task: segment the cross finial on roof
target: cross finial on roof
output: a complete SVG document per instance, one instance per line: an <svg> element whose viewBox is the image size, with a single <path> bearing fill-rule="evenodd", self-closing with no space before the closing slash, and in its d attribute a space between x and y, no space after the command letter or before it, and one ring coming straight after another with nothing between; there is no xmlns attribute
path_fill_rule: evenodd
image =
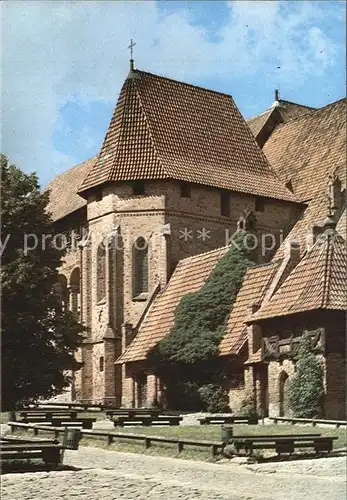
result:
<svg viewBox="0 0 347 500"><path fill-rule="evenodd" d="M131 37L129 46L126 48L130 49L130 70L133 71L134 69L133 51L133 49L136 44Z"/></svg>

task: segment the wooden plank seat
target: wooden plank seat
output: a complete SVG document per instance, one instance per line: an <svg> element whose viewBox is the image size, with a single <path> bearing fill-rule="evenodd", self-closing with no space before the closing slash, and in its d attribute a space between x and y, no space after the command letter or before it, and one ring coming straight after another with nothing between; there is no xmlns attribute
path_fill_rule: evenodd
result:
<svg viewBox="0 0 347 500"><path fill-rule="evenodd" d="M274 449L277 454L287 453L292 454L296 448L313 448L316 453L328 453L332 451L333 445L333 441L338 437L312 436L299 435L293 436L265 436L233 437L231 443L237 453L242 449L250 456L252 456L255 449Z"/></svg>
<svg viewBox="0 0 347 500"><path fill-rule="evenodd" d="M18 420L19 423L23 423L50 424L57 427L64 426L72 426L77 427L75 426L82 427L88 429L92 429L93 423L98 419L90 417L82 417L70 418L69 416L59 415L54 415L50 418L45 418L44 416L34 417L29 416L29 417Z"/></svg>
<svg viewBox="0 0 347 500"><path fill-rule="evenodd" d="M0 453L1 460L15 460L40 459L47 464L59 464L61 460L61 450L64 448L59 444L48 443L30 442L21 443L15 442L17 443L2 443Z"/></svg>
<svg viewBox="0 0 347 500"><path fill-rule="evenodd" d="M158 409L149 409L141 408L137 409L133 408L127 408L129 409L124 409L106 410L105 412L107 416L111 418L114 416L124 416L128 417L143 416L157 417L160 415L161 411Z"/></svg>
<svg viewBox="0 0 347 500"><path fill-rule="evenodd" d="M248 424L250 423L250 419L246 417L226 416L207 416L199 419L200 425L221 424Z"/></svg>
<svg viewBox="0 0 347 500"><path fill-rule="evenodd" d="M144 426L165 425L175 426L179 425L180 421L182 421L182 417L178 416L171 416L161 415L157 417L145 416L136 416L132 417L122 416L117 416L112 419L115 427L122 427L128 425L140 425Z"/></svg>
<svg viewBox="0 0 347 500"><path fill-rule="evenodd" d="M0 438L0 445L10 443L29 443L50 444L59 444L59 443L58 439L51 439L41 438L31 439L27 439L11 436L5 436Z"/></svg>
<svg viewBox="0 0 347 500"><path fill-rule="evenodd" d="M77 417L78 412L74 410L75 411L59 410L50 411L34 410L26 410L20 412L20 416L24 419L28 420L28 421L33 418L38 418L42 417L48 420L57 416L58 417L65 417L73 419L76 419Z"/></svg>

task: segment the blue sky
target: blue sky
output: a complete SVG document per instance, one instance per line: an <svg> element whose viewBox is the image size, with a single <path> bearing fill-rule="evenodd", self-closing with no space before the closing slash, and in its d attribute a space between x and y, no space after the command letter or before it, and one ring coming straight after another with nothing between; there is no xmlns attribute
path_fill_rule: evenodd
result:
<svg viewBox="0 0 347 500"><path fill-rule="evenodd" d="M259 114L272 104L275 87L279 89L282 98L319 108L344 96L345 90L345 3L341 1L212 1L143 1L139 2L105 1L12 1L2 2L2 39L3 55L2 104L3 118L1 150L14 162L28 172L36 170L44 187L56 174L98 153L120 90L129 68L127 45L131 36L136 40L135 63L138 68L231 94L245 117Z"/></svg>

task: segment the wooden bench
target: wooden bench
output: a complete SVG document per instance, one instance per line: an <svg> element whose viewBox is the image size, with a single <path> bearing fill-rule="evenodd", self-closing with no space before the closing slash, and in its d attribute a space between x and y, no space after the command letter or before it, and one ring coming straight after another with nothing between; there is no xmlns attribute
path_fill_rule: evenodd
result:
<svg viewBox="0 0 347 500"><path fill-rule="evenodd" d="M179 425L180 421L182 421L182 417L178 416L170 416L162 415L157 417L145 416L136 416L130 417L122 416L118 416L112 419L115 427L123 427L127 425L131 426L138 425L146 426L163 425L175 426Z"/></svg>
<svg viewBox="0 0 347 500"><path fill-rule="evenodd" d="M48 411L36 410L31 409L31 410L20 411L20 415L24 420L29 421L34 418L45 418L47 421L55 417L66 417L72 419L76 419L78 412L75 410L71 411L61 410Z"/></svg>
<svg viewBox="0 0 347 500"><path fill-rule="evenodd" d="M22 443L16 442L12 443L7 441L1 441L0 457L2 461L7 460L41 459L46 464L53 464L58 465L61 461L61 452L63 448L60 444L49 443L45 442L26 442Z"/></svg>
<svg viewBox="0 0 347 500"><path fill-rule="evenodd" d="M302 418L279 417L270 417L276 425L279 422L288 422L292 424L293 425L297 423L301 423L310 424L315 427L317 424L321 424L334 425L337 429L341 426L347 426L347 421L339 420L314 419Z"/></svg>
<svg viewBox="0 0 347 500"><path fill-rule="evenodd" d="M333 445L333 440L337 439L337 437L328 437L303 435L289 436L279 435L277 436L250 436L246 437L236 436L233 437L231 443L237 453L239 453L240 449L244 449L245 453L252 456L255 449L274 449L278 455L285 453L293 454L296 448L313 448L316 453L328 453L332 451Z"/></svg>
<svg viewBox="0 0 347 500"><path fill-rule="evenodd" d="M17 421L21 423L51 424L53 426L67 426L82 427L88 429L92 429L93 423L98 419L90 417L80 417L72 418L68 415L59 415L53 414L49 419L44 416L34 416L36 417L29 416Z"/></svg>
<svg viewBox="0 0 347 500"><path fill-rule="evenodd" d="M144 416L157 417L160 415L161 411L158 409L151 409L137 408L139 409L131 408L126 409L119 408L121 409L110 410L106 410L105 412L107 416L111 418L114 416L122 416L129 417Z"/></svg>
<svg viewBox="0 0 347 500"><path fill-rule="evenodd" d="M251 419L247 417L222 416L221 416L208 416L199 419L200 425L221 424L244 424L257 423L257 419L256 421Z"/></svg>

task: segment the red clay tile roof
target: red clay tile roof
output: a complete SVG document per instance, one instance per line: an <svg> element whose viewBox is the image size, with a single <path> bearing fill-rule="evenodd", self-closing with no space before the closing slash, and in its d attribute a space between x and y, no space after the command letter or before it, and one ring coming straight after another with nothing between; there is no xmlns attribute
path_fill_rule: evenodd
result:
<svg viewBox="0 0 347 500"><path fill-rule="evenodd" d="M314 110L314 108L283 100L279 100L279 105L275 106L273 105L264 112L257 116L248 119L247 123L251 130L254 136L257 137L263 128L270 117L277 109L278 113L278 123L285 123L290 120L298 117L304 114Z"/></svg>
<svg viewBox="0 0 347 500"><path fill-rule="evenodd" d="M346 242L335 230L327 229L317 240L273 296L252 316L252 320L256 321L267 318L290 315L311 310L327 309L336 310L347 310L347 255Z"/></svg>
<svg viewBox="0 0 347 500"><path fill-rule="evenodd" d="M335 174L341 179L342 189L346 189L346 98L322 108L308 113L279 126L274 130L263 149L270 163L284 183L290 180L296 197L301 201L308 201L308 206L303 214L293 227L288 238L304 241L309 228L314 224L321 224L325 218L328 204L327 195L327 184L328 176ZM283 251L283 244L277 253L275 258L280 258Z"/></svg>
<svg viewBox="0 0 347 500"><path fill-rule="evenodd" d="M263 128L269 118L272 114L275 108L271 108L257 116L246 120L248 125L252 132L255 138L257 137L260 132Z"/></svg>
<svg viewBox="0 0 347 500"><path fill-rule="evenodd" d="M86 200L77 194L77 191L81 183L91 170L96 161L96 156L82 163L55 177L49 184L46 189L50 191L50 201L47 208L49 212L51 212L53 220L58 220L86 205Z"/></svg>
<svg viewBox="0 0 347 500"><path fill-rule="evenodd" d="M228 247L224 247L209 252L184 259L179 262L166 288L156 299L143 323L140 327L137 335L125 352L118 358L117 363L121 363L141 360L145 359L148 352L153 347L163 338L169 333L174 321L174 316L175 310L182 296L188 293L198 291L209 276L213 268L228 249Z"/></svg>
<svg viewBox="0 0 347 500"><path fill-rule="evenodd" d="M266 291L274 276L281 261L276 261L268 264L257 266L248 270L246 274L242 285L228 319L226 333L220 344L220 355L225 355L236 354L243 344L247 337L245 320L249 315L249 308L254 301L261 303Z"/></svg>
<svg viewBox="0 0 347 500"><path fill-rule="evenodd" d="M123 180L170 178L235 191L261 195L267 197L295 201L291 192L281 184L256 142L234 102L231 96L176 81L137 70L125 81L97 162L80 187L81 193L102 183Z"/></svg>

